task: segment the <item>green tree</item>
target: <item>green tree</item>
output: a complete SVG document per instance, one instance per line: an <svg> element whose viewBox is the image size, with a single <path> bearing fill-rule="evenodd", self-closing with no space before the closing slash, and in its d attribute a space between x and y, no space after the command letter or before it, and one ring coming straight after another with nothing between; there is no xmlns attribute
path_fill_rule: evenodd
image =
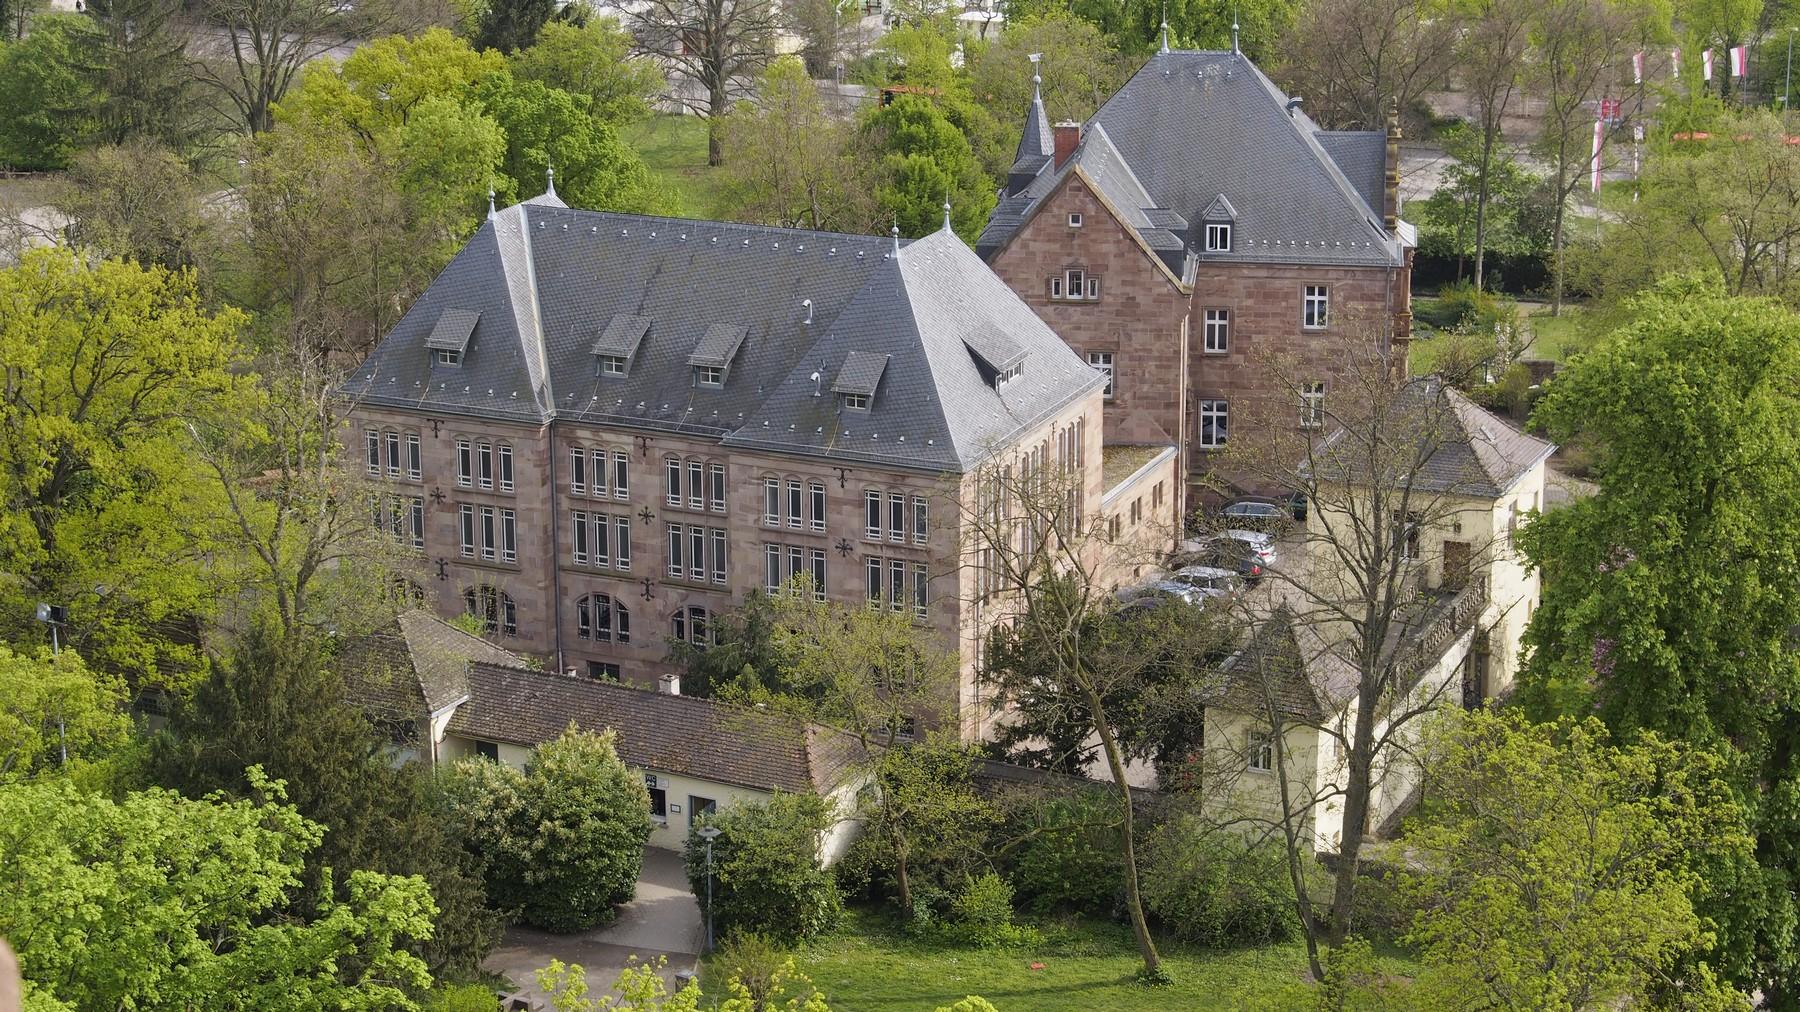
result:
<svg viewBox="0 0 1800 1012"><path fill-rule="evenodd" d="M820 848L836 817L831 801L809 794L777 793L765 802L739 802L695 821L695 829L710 825L722 834L712 841L710 869L707 842L696 832L690 834L685 849L686 872L691 886L707 915L708 873L712 875L710 912L718 935L757 931L786 943L823 934L835 926L843 906L833 875L821 865Z"/></svg>
<svg viewBox="0 0 1800 1012"><path fill-rule="evenodd" d="M750 96L750 86L762 69L777 56L777 35L783 16L774 0L708 0L699 4L683 0L644 0L626 22L646 56L662 62L683 85L671 96L691 112L707 118L714 128L738 101ZM725 154L721 132L709 130L708 164L714 167L725 163Z"/></svg>
<svg viewBox="0 0 1800 1012"><path fill-rule="evenodd" d="M481 90L482 108L501 126L506 138L506 151L500 169L522 195L544 187L547 169L555 169L560 194L574 207L642 213L668 213L670 200L652 180L649 170L634 150L620 139L614 126L589 116L586 99L535 81L517 81L503 74Z"/></svg>
<svg viewBox="0 0 1800 1012"><path fill-rule="evenodd" d="M540 32L555 13L555 0L487 0L477 20L473 41L476 49L493 50L508 54L528 49L536 43Z"/></svg>
<svg viewBox="0 0 1800 1012"><path fill-rule="evenodd" d="M741 102L721 124L727 146L738 154L721 169L735 218L782 226L852 232L870 230L875 212L867 194L865 167L857 162L852 128L840 117L831 115L799 60L789 57L775 61L765 71L759 85L757 103Z"/></svg>
<svg viewBox="0 0 1800 1012"><path fill-rule="evenodd" d="M940 229L945 221L944 203L950 203L953 230L971 245L979 235L997 198L993 185L970 146L967 136L930 98L905 93L867 117L863 125L864 138L877 159L875 197L881 220L892 220L906 237L919 237Z"/></svg>
<svg viewBox="0 0 1800 1012"><path fill-rule="evenodd" d="M14 578L0 582L0 625L13 640L45 636L32 616L38 601L68 608L67 638L91 663L153 681L177 676L194 664L193 624L215 606L205 519L213 508L210 490L192 480L190 420L226 410L242 383L232 375L243 316L234 309L210 310L200 299L192 275L110 261L87 262L66 249L30 251L19 265L0 271L0 367L8 377L0 396L0 566Z"/></svg>
<svg viewBox="0 0 1800 1012"><path fill-rule="evenodd" d="M323 832L284 802L281 786L253 768L247 776L260 801L191 800L157 789L127 795L120 801L83 793L66 780L0 787L0 912L0 933L17 948L26 988L25 1008L48 1010L113 1008L416 1009L414 998L431 986L430 973L404 946L430 935L434 905L423 880L351 870L344 901L329 900L308 920L284 915L284 903L301 884L300 866Z"/></svg>
<svg viewBox="0 0 1800 1012"><path fill-rule="evenodd" d="M1521 547L1543 574L1543 599L1527 630L1527 657L1519 695L1531 713L1545 717L1596 713L1623 739L1646 730L1730 757L1730 776L1757 840L1755 869L1712 862L1695 907L1718 924L1717 962L1727 979L1783 1008L1800 996L1800 950L1796 946L1795 882L1800 881L1800 812L1791 802L1800 786L1792 756L1800 745L1800 657L1791 640L1800 612L1800 318L1768 301L1728 297L1701 282L1668 281L1631 303L1632 320L1556 379L1533 417L1559 442L1579 442L1595 453L1598 493L1534 521L1520 536Z"/></svg>
<svg viewBox="0 0 1800 1012"><path fill-rule="evenodd" d="M301 878L308 888L292 901L298 911L311 914L345 898L343 881L332 895L332 870L354 868L424 879L437 902L434 932L415 946L435 974L472 979L488 949L499 939L500 919L488 906L477 864L450 832L432 777L417 764L395 766L386 735L349 701L348 688L336 665L317 648L322 638L309 634L284 636L267 623L248 629L229 660L214 663L206 679L172 711L167 729L152 742L150 765L155 780L195 798L216 791L239 797L255 795L252 765L292 785L287 793L299 814L324 828L323 843L309 849Z"/></svg>
<svg viewBox="0 0 1800 1012"><path fill-rule="evenodd" d="M1013 142L1008 151L1016 150L1017 135L1032 97L1034 69L1042 79L1041 95L1050 121L1085 121L1124 81L1132 68L1097 27L1065 11L1051 10L1025 21L1009 23L1006 32L992 43L976 49L969 61L969 88L980 103L998 112ZM1041 53L1041 62L1034 68L1027 56Z"/></svg>
<svg viewBox="0 0 1800 1012"><path fill-rule="evenodd" d="M18 653L0 644L0 783L28 777L47 769L67 770L71 762L80 763L103 758L124 743L133 726L125 708L129 697L121 679L88 669L76 652L66 649L53 657L47 649L34 655Z"/></svg>
<svg viewBox="0 0 1800 1012"><path fill-rule="evenodd" d="M1421 203L1409 206L1420 227L1420 251L1457 260L1457 280L1475 256L1478 218L1484 255L1498 253L1513 255L1543 256L1548 250L1549 230L1536 198L1543 181L1502 150L1490 154L1485 179L1487 196L1485 206L1480 203L1484 178L1480 167L1481 139L1477 131L1460 125L1445 132L1441 141L1450 161L1444 171L1444 184Z"/></svg>
<svg viewBox="0 0 1800 1012"><path fill-rule="evenodd" d="M212 229L202 205L201 187L195 173L174 153L151 139L138 138L121 145L102 145L76 155L54 204L69 218L68 234L73 245L101 255L176 269L209 269L212 265Z"/></svg>
<svg viewBox="0 0 1800 1012"><path fill-rule="evenodd" d="M974 757L969 749L954 741L932 740L919 744L885 749L872 763L872 777L859 806L866 836L875 842L875 855L893 868L896 899L903 912L910 914L913 907L913 878L921 872L934 873L939 885L965 877L999 818L996 806L976 793L971 782Z"/></svg>
<svg viewBox="0 0 1800 1012"><path fill-rule="evenodd" d="M1711 974L1677 964L1711 946L1709 936L1688 895L1695 887L1694 852L1747 856L1752 845L1718 759L1646 732L1628 745L1615 745L1596 719L1531 725L1518 714L1475 711L1446 720L1428 742L1429 804L1407 832L1410 871L1404 888L1418 911L1409 940L1420 946L1427 968L1417 988L1493 1008L1609 1009L1659 996L1658 1007L1697 1007L1672 995L1711 979ZM1714 992L1706 1007L1749 1007L1746 997Z"/></svg>
<svg viewBox="0 0 1800 1012"><path fill-rule="evenodd" d="M1279 41L1281 60L1278 78L1289 92L1306 97L1306 115L1329 129L1383 130L1391 108L1408 117L1426 92L1439 87L1453 65L1460 22L1453 5L1443 0L1312 0L1299 4L1295 20Z"/></svg>
<svg viewBox="0 0 1800 1012"><path fill-rule="evenodd" d="M193 76L187 64L185 32L174 22L181 9L180 0L88 0L86 10L93 30L82 34L81 62L100 98L96 110L96 137L103 142L117 144L136 138L148 138L177 151L187 151L198 138Z"/></svg>
<svg viewBox="0 0 1800 1012"><path fill-rule="evenodd" d="M20 41L0 42L0 105L9 111L0 121L0 165L25 171L51 170L65 167L81 142L96 128L93 111L100 98L94 80L81 69L80 56L94 30L86 19L78 15L51 14L34 19L31 33Z"/></svg>
<svg viewBox="0 0 1800 1012"><path fill-rule="evenodd" d="M652 112L651 102L666 88L666 82L654 62L633 55L631 38L613 18L594 17L581 26L558 22L546 23L534 45L514 52L507 62L514 77L522 81L534 81L587 99L589 113L600 122L620 125L647 118Z"/></svg>
<svg viewBox="0 0 1800 1012"><path fill-rule="evenodd" d="M524 772L480 758L465 760L452 769L446 786L455 825L468 847L485 858L490 892L500 906L520 909L523 922L553 932L575 932L611 921L618 905L631 899L642 867L644 845L651 830L648 793L642 781L618 759L615 733L594 734L571 726L558 739L539 745Z"/></svg>

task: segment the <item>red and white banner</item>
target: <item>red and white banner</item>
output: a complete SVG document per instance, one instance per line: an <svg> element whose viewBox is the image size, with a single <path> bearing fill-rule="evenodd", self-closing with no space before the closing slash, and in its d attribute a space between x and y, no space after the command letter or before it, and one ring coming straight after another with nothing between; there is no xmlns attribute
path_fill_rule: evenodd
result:
<svg viewBox="0 0 1800 1012"><path fill-rule="evenodd" d="M1604 120L1597 120L1594 127L1590 172L1590 187L1597 194L1601 185L1601 158L1605 126Z"/></svg>
<svg viewBox="0 0 1800 1012"><path fill-rule="evenodd" d="M1746 77L1748 60L1747 45L1729 48L1731 75L1737 78Z"/></svg>
<svg viewBox="0 0 1800 1012"><path fill-rule="evenodd" d="M1634 84L1642 84L1644 79L1645 55L1642 51L1633 54L1632 58L1634 75Z"/></svg>
<svg viewBox="0 0 1800 1012"><path fill-rule="evenodd" d="M1670 50L1671 68L1671 75L1673 79L1679 79L1680 75L1680 64L1681 52L1679 48Z"/></svg>
<svg viewBox="0 0 1800 1012"><path fill-rule="evenodd" d="M1703 81L1711 81L1713 77L1713 50L1709 48L1703 51Z"/></svg>

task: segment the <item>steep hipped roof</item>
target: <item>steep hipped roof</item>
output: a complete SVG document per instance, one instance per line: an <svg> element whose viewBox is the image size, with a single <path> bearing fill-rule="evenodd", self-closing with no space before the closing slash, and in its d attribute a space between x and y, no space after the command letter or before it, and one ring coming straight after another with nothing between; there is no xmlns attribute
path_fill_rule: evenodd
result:
<svg viewBox="0 0 1800 1012"><path fill-rule="evenodd" d="M344 386L343 395L361 403L539 423L562 420L678 432L782 451L857 459L922 470L965 470L990 448L1104 383L951 233L943 232L903 245L885 238L576 210L532 200L494 213ZM840 398L819 395L851 352L884 357L887 363L870 411L845 411ZM998 389L984 378L963 342L998 333L1024 351L1023 375ZM426 338L446 309L479 314L460 367L435 364L427 354ZM723 385L696 385L694 355L722 352L735 342ZM595 346L631 357L625 376L599 374Z"/></svg>
<svg viewBox="0 0 1800 1012"><path fill-rule="evenodd" d="M1321 130L1299 110L1289 112L1287 97L1240 52L1185 51L1155 54L1087 123L1087 135L1102 130L1153 205L1195 222L1216 196L1225 195L1238 212L1232 251L1196 255L1254 262L1395 266L1403 256L1399 243L1382 229L1379 197L1382 179L1373 169L1377 134L1338 135ZM1010 184L979 244L985 254L998 248L1048 189L1041 174L1021 193ZM1086 141L1070 163L1089 157ZM1385 173L1385 147L1381 147L1379 164ZM1191 248L1194 236L1182 236Z"/></svg>
<svg viewBox="0 0 1800 1012"><path fill-rule="evenodd" d="M476 664L469 672L469 699L450 720L448 731L465 737L532 747L557 737L572 723L587 731L617 730L621 758L631 766L764 791L827 792L844 782L861 756L860 743L852 736L781 713L732 706L701 698L661 693L620 684L502 665Z"/></svg>
<svg viewBox="0 0 1800 1012"><path fill-rule="evenodd" d="M1009 172L1009 189L1023 185L1043 171L1052 158L1054 150L1053 133L1041 97L1041 82L1034 73L1034 92L1013 164Z"/></svg>
<svg viewBox="0 0 1800 1012"><path fill-rule="evenodd" d="M467 671L474 662L517 665L524 663L519 656L461 630L423 610L402 611L392 623L344 649L343 670L354 699L396 715L415 717L450 706L468 695Z"/></svg>

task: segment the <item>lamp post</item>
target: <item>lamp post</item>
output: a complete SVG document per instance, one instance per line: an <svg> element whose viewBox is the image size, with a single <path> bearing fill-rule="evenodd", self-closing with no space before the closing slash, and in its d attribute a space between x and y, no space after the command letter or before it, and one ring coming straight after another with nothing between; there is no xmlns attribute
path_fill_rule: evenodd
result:
<svg viewBox="0 0 1800 1012"><path fill-rule="evenodd" d="M67 618L65 608L40 602L35 608L35 619L48 625L52 640L53 660L59 658L59 628ZM66 768L67 764L66 729L59 702L59 711L57 719L59 736L59 748L61 765Z"/></svg>
<svg viewBox="0 0 1800 1012"><path fill-rule="evenodd" d="M707 938L706 951L710 953L714 947L713 886L713 843L723 832L714 826L705 826L697 830L698 835L706 841L706 906Z"/></svg>

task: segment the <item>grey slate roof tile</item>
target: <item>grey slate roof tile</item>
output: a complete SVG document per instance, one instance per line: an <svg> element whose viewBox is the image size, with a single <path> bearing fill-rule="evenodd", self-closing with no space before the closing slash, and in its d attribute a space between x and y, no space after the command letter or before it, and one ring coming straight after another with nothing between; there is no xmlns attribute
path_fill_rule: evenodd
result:
<svg viewBox="0 0 1800 1012"><path fill-rule="evenodd" d="M851 351L845 357L833 380L831 388L833 392L865 396L873 396L878 388L881 377L889 361L889 355L860 351Z"/></svg>
<svg viewBox="0 0 1800 1012"><path fill-rule="evenodd" d="M653 321L648 317L625 314L617 314L610 318L600 336L594 341L591 350L594 355L608 355L629 358L633 356Z"/></svg>
<svg viewBox="0 0 1800 1012"><path fill-rule="evenodd" d="M690 365L698 367L706 366L722 368L729 365L745 338L747 331L745 327L729 324L716 323L709 326L688 359Z"/></svg>
<svg viewBox="0 0 1800 1012"><path fill-rule="evenodd" d="M955 236L941 232L900 247L892 239L569 209L534 199L493 214L340 391L351 400L418 410L542 423L552 419L686 433L775 451L852 458L923 470L964 470L992 446L1104 382ZM843 417L836 397L820 397L812 373L827 377L853 351L887 356L888 366L869 412ZM992 331L1008 335L1027 355L1022 377L997 390L984 381L963 340ZM427 357L425 338L445 308L481 313L460 368L435 365ZM626 377L599 375L593 346L621 316L647 319ZM698 387L690 360L708 334L744 333L722 387Z"/></svg>
<svg viewBox="0 0 1800 1012"><path fill-rule="evenodd" d="M479 312L457 309L446 309L440 315L426 341L426 348L433 350L445 350L460 353L465 350L480 316Z"/></svg>

